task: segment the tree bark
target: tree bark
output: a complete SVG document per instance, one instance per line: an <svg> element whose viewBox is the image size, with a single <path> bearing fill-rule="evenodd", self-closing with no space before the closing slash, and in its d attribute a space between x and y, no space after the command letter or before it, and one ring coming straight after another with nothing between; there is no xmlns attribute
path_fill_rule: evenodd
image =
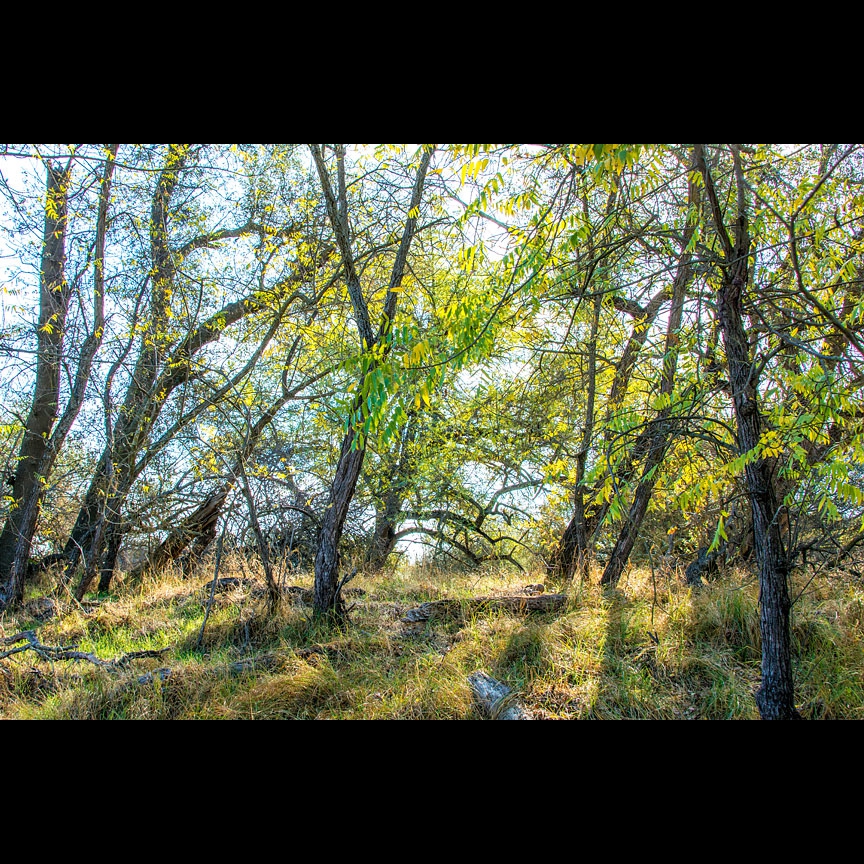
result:
<svg viewBox="0 0 864 864"><path fill-rule="evenodd" d="M400 442L400 448L395 468L390 470L382 496L380 505L376 505L376 516L373 537L366 555L366 569L373 574L381 571L399 539L398 531L400 518L404 518L403 507L409 476L414 466L412 447L417 437L418 423L412 410Z"/></svg>
<svg viewBox="0 0 864 864"><path fill-rule="evenodd" d="M572 581L577 571L582 575L587 573L591 532L589 526L585 503L586 491L584 487L586 468L594 433L594 418L596 395L597 340L603 299L595 294L593 298L593 314L588 349L587 394L583 432L581 446L576 458L576 473L574 493L574 510L573 515L565 530L547 573L553 579L568 583Z"/></svg>
<svg viewBox="0 0 864 864"><path fill-rule="evenodd" d="M425 180L433 152L427 149L423 154L417 173L401 242L393 267L385 300L381 326L377 338L373 334L368 310L354 262L348 216L344 145L337 145L338 198L334 193L320 147L312 145L312 153L320 179L329 218L342 256L347 285L361 342L367 351L377 345L388 333L394 318L409 252L416 229ZM346 621L346 610L341 595L339 579L340 558L338 549L349 507L354 495L365 456L365 446L355 446L356 432L350 427L344 438L327 508L321 525L315 562L315 616L331 618L341 625ZM360 407L359 394L363 391L361 386L351 414ZM382 358L389 354L389 346L383 345ZM378 369L374 362L367 375Z"/></svg>
<svg viewBox="0 0 864 864"><path fill-rule="evenodd" d="M760 595L760 625L762 640L762 684L756 698L762 719L800 719L794 703L790 622L791 603L788 588L788 561L781 534L777 503L769 465L762 457L747 461L745 475L752 510L756 556L759 569ZM703 145L696 145L695 152L698 168L703 177L716 233L723 248L724 260L722 283L717 296L717 313L726 352L735 412L738 449L741 455L755 453L760 442L763 422L759 405L756 375L749 342L743 325L742 300L748 281L751 244L746 203L746 187L738 148L733 145L737 207L734 243L727 233L712 174L706 160Z"/></svg>
<svg viewBox="0 0 864 864"><path fill-rule="evenodd" d="M58 411L60 372L70 291L65 278L67 211L67 194L71 173L68 164L64 170L48 162L46 200L40 284L40 314L37 335L37 372L33 398L18 458L12 493L16 505L8 517L0 539L0 610L19 602L23 597L27 559L38 516L38 506L43 478L40 471Z"/></svg>
<svg viewBox="0 0 864 864"><path fill-rule="evenodd" d="M672 303L667 328L660 392L667 402L650 428L648 450L639 484L615 546L602 576L601 584L614 586L618 583L636 542L653 493L660 466L664 459L673 431L671 399L674 391L680 344L679 332L682 325L684 304L688 285L692 274L692 255L688 248L695 232L695 226L690 219L690 213L700 205L699 188L691 179L688 184L688 223L682 239L682 248L672 289Z"/></svg>
<svg viewBox="0 0 864 864"><path fill-rule="evenodd" d="M191 544L203 552L216 537L216 530L222 510L235 481L231 480L210 495L172 532L148 558L131 573L131 578L136 581L148 573L155 572L177 560Z"/></svg>

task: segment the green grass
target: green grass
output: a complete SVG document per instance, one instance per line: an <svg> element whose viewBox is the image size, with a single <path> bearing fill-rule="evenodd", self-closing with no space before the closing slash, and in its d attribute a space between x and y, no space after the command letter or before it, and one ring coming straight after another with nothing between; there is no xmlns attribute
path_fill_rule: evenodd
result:
<svg viewBox="0 0 864 864"><path fill-rule="evenodd" d="M758 717L754 699L760 676L758 592L751 573L733 571L696 593L672 575L631 571L619 591L601 591L595 574L571 589L569 605L560 613L527 617L491 610L406 627L400 620L406 610L429 600L513 593L541 578L491 570L466 575L409 567L384 577L354 581L366 594L352 599L351 622L345 631L312 622L309 607L285 602L276 616L267 618L261 593L247 588L216 596L201 645L199 639L207 598L200 580L185 580L169 572L82 606L61 600L56 617L39 621L39 592L31 591L26 606L0 621L0 637L35 628L43 645L72 646L108 660L136 651L169 649L163 656L134 661L126 669L102 669L83 662L46 662L28 652L0 661L0 718L9 719L478 719L467 678L480 669L507 684L537 719L749 719ZM808 585L793 609L792 628L797 701L803 716L819 719L864 717L864 588L851 577L837 572ZM168 668L171 674L163 681L158 670ZM309 573L300 582L310 587Z"/></svg>

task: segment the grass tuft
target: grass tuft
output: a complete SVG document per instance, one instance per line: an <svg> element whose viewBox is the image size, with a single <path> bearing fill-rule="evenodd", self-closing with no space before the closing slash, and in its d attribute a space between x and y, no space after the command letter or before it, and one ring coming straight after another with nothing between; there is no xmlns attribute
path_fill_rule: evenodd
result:
<svg viewBox="0 0 864 864"><path fill-rule="evenodd" d="M600 590L596 574L570 587L570 603L561 613L527 616L489 608L425 622L403 623L406 611L430 600L514 594L542 577L492 569L472 574L406 568L351 584L366 593L356 593L347 629L316 621L299 597L287 599L275 615L267 616L259 574L247 565L223 572L249 581L216 596L200 642L208 596L203 579L189 580L169 571L83 605L32 595L24 608L2 620L2 636L33 628L44 645L74 647L108 661L133 652L171 649L160 657L137 659L124 668L104 669L82 662L47 662L28 651L0 661L0 718L16 719L478 719L467 677L481 669L506 684L534 717L552 719L751 719L758 716L754 699L760 676L758 591L751 573L732 571L696 593L672 574L630 570L619 591ZM792 588L796 601L791 620L797 695L802 715L819 720L864 717L864 590L850 575L834 573ZM293 583L308 589L312 577L305 573Z"/></svg>

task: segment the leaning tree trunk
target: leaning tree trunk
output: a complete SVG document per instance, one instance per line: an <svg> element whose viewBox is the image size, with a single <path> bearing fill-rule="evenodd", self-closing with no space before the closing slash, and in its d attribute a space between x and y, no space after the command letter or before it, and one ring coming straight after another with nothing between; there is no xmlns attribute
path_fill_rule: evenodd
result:
<svg viewBox="0 0 864 864"><path fill-rule="evenodd" d="M338 579L340 560L338 549L344 526L365 456L365 448L351 449L355 433L351 429L344 439L335 477L331 489L329 505L321 524L315 561L314 605L317 613L334 617L338 621L344 621L346 614Z"/></svg>
<svg viewBox="0 0 864 864"><path fill-rule="evenodd" d="M105 449L66 547L68 580L81 556L85 561L84 571L74 594L81 600L86 593L100 563L105 542L111 533L102 523L120 510L133 480L134 462L142 441L142 426L149 428L155 418L144 419L166 348L166 330L174 284L174 260L169 244L169 217L171 201L189 153L189 145L173 144L168 147L164 168L158 178L152 199L149 229L151 268L150 316L147 334L135 365L114 435L113 445ZM109 460L117 469L109 471ZM113 473L112 483L107 476Z"/></svg>
<svg viewBox="0 0 864 864"><path fill-rule="evenodd" d="M361 342L366 350L379 349L381 359L387 358L391 345L384 340L393 325L409 253L417 226L425 181L433 153L433 149L425 149L421 157L399 248L392 269L378 334L373 331L354 257L349 219L345 163L345 146L336 144L338 193L334 192L321 147L317 145L309 145L320 180L328 215L341 255L348 290ZM359 446L354 429L349 426L342 447L325 514L320 529L315 564L315 616L331 618L340 624L344 623L346 615L339 579L339 544L365 456L365 446ZM362 385L352 407L352 415L362 407ZM379 366L374 361L365 375L375 374Z"/></svg>
<svg viewBox="0 0 864 864"><path fill-rule="evenodd" d="M42 478L38 475L58 413L60 372L70 289L65 279L67 212L67 192L70 176L69 169L61 170L49 163L47 169L47 201L45 211L40 287L40 314L37 335L37 368L35 389L15 472L12 495L16 505L7 518L0 540L0 609L21 601L23 595L27 559L38 516L38 503ZM26 550L21 554L19 538L27 538Z"/></svg>
<svg viewBox="0 0 864 864"><path fill-rule="evenodd" d="M604 571L601 584L614 586L618 583L636 542L652 496L659 472L672 436L673 429L671 400L673 395L680 348L680 329L682 325L685 296L692 273L692 254L688 251L696 228L688 220L682 239L682 247L672 291L672 304L667 327L660 394L665 397L667 403L647 431L649 444L641 478L615 547ZM699 187L691 179L688 185L688 213L700 205Z"/></svg>
<svg viewBox="0 0 864 864"><path fill-rule="evenodd" d="M603 295L596 294L593 298L593 312L588 349L587 394L583 432L581 446L576 458L576 473L574 493L574 513L563 534L547 572L553 580L570 583L578 570L581 576L587 574L591 529L585 503L586 493L584 485L588 457L593 439L597 373L597 343Z"/></svg>
<svg viewBox="0 0 864 864"><path fill-rule="evenodd" d="M206 549L215 538L218 521L227 497L233 486L233 482L224 485L209 496L190 514L183 521L160 545L147 559L131 573L131 579L138 579L148 573L155 572L178 559L183 552L191 545L197 545Z"/></svg>
<svg viewBox="0 0 864 864"><path fill-rule="evenodd" d="M760 625L762 640L762 684L756 698L762 719L800 719L794 701L790 621L791 603L788 587L789 564L780 529L778 509L769 463L762 457L746 464L745 475L752 512L756 554L759 570L760 594ZM733 146L738 203L734 246L726 230L712 175L707 163L702 145L696 145L697 164L704 178L715 227L725 254L723 281L717 296L717 313L726 352L735 412L738 449L741 454L755 453L761 440L762 419L759 407L756 374L742 317L742 298L748 282L751 244L746 206L746 187L738 148Z"/></svg>

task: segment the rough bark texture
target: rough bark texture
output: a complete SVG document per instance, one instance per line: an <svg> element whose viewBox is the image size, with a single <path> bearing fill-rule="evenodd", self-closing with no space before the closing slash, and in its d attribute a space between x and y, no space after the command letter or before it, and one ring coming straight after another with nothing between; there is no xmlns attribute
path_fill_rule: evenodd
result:
<svg viewBox="0 0 864 864"><path fill-rule="evenodd" d="M389 473L385 488L380 496L380 503L377 507L373 537L367 552L365 569L372 574L378 572L384 567L398 540L399 519L404 518L403 507L410 474L414 466L412 447L416 439L418 426L414 412L409 412L409 418L401 440L401 445L395 467Z"/></svg>
<svg viewBox="0 0 864 864"><path fill-rule="evenodd" d="M147 573L156 571L177 560L184 551L191 545L205 550L215 538L218 521L230 490L227 484L215 491L181 522L149 557L130 574L133 580L139 579Z"/></svg>
<svg viewBox="0 0 864 864"><path fill-rule="evenodd" d="M391 273L388 292L385 299L381 326L377 337L373 336L368 309L356 270L351 244L345 173L345 153L343 145L337 145L338 197L334 194L321 149L313 144L312 150L322 187L330 221L342 256L348 291L350 296L361 342L370 348L383 340L392 325L409 253L416 229L425 180L432 156L430 150L423 153L416 177L402 238ZM328 506L322 522L315 562L315 614L320 617L331 617L340 624L345 621L346 615L339 579L340 558L338 549L349 507L352 501L365 456L365 447L354 446L356 434L352 427L344 438L334 479L331 487ZM367 375L377 370L373 363ZM361 406L356 400L352 413ZM385 345L384 357L389 350Z"/></svg>
<svg viewBox="0 0 864 864"><path fill-rule="evenodd" d="M40 312L37 336L37 371L34 393L15 472L12 495L17 505L9 515L0 538L0 609L22 600L30 543L37 523L41 481L40 470L58 412L60 368L69 298L69 287L65 278L67 211L67 190L70 177L68 169L63 170L49 163L47 170L47 202L44 227L40 285ZM26 538L27 544L19 545L20 538Z"/></svg>
<svg viewBox="0 0 864 864"><path fill-rule="evenodd" d="M345 617L345 606L338 588L340 558L338 548L350 504L353 498L365 455L365 448L351 449L355 437L352 429L344 438L336 473L331 487L329 504L321 525L315 562L315 609L318 614L332 615L341 622Z"/></svg>
<svg viewBox="0 0 864 864"><path fill-rule="evenodd" d="M776 497L769 464L762 458L749 462L744 469L752 511L756 556L759 569L760 593L760 624L762 640L762 685L756 697L762 719L796 719L800 717L794 705L790 623L791 603L788 588L788 561L781 534ZM758 400L757 381L749 343L743 324L742 299L748 283L751 246L745 200L745 185L738 151L733 148L738 198L734 243L727 233L713 179L702 145L696 145L697 165L703 176L716 232L724 249L725 261L722 285L717 296L717 313L726 352L735 412L738 449L741 454L753 452L760 442L762 421Z"/></svg>

